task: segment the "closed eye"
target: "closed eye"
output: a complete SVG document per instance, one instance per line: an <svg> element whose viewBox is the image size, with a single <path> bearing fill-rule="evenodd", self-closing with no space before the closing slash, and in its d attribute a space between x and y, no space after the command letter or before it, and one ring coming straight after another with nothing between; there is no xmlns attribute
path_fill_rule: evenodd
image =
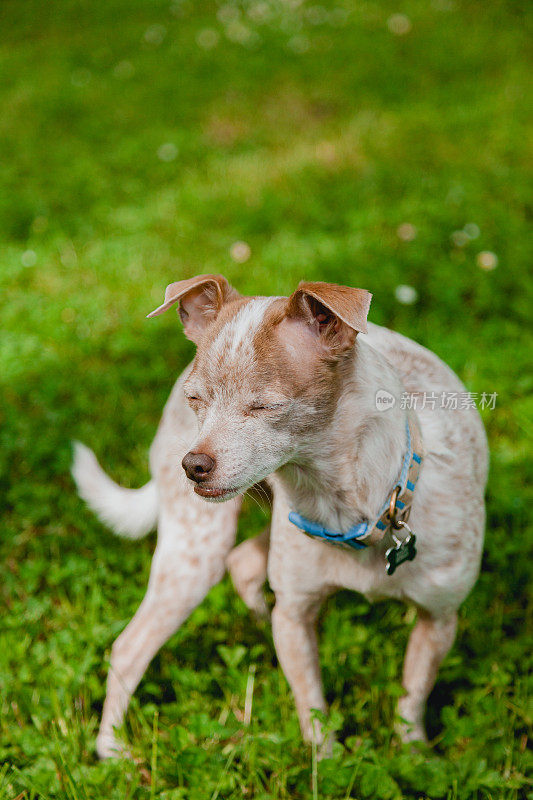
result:
<svg viewBox="0 0 533 800"><path fill-rule="evenodd" d="M267 410L265 411L280 409L285 403L264 403L258 402L253 404L250 408L251 411L256 411Z"/></svg>

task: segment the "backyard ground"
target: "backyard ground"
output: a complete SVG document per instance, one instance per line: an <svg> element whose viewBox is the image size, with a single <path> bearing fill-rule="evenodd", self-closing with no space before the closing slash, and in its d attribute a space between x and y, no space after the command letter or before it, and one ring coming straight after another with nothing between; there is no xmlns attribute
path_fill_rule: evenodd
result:
<svg viewBox="0 0 533 800"><path fill-rule="evenodd" d="M526 130L529 71L526 52L532 9L526 2L458 0L229 0L223 3L161 0L3 1L0 10L0 303L0 481L3 614L0 653L0 800L149 800L419 798L458 800L530 797L528 740L533 712L527 689L531 666L531 493L531 342L527 326L531 308L531 200ZM288 294L302 278L363 286L375 293L370 319L399 330L434 350L458 372L470 392L497 394L495 408L483 411L491 449L486 550L480 580L462 608L457 643L445 661L427 711L432 747L418 752L402 747L392 732L403 654L414 611L393 603L372 606L354 594L341 593L328 603L321 617L321 657L325 686L338 739L333 758L317 763L312 751L301 742L292 698L276 659L268 626L256 627L226 577L155 659L134 697L124 733L138 762L97 762L94 747L111 644L143 598L155 536L136 543L117 539L83 507L69 474L73 437L93 446L106 469L123 484L136 487L147 480L147 451L172 382L194 353L174 314L146 321L170 281L209 271L223 272L242 293ZM260 531L267 513L245 503L239 536ZM246 690L252 698L251 724L242 722Z"/></svg>

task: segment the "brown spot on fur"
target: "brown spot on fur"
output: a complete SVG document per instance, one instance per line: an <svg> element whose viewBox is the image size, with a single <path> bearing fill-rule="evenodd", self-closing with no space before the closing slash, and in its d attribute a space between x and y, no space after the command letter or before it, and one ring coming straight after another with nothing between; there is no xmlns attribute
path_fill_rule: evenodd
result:
<svg viewBox="0 0 533 800"><path fill-rule="evenodd" d="M348 363L350 357L333 355L319 345L316 339L316 335L305 322L288 316L289 301L281 297L268 308L261 326L254 336L253 344L259 379L289 396L307 404L314 409L312 426L326 423L333 413L339 396L343 379L349 368ZM353 359L353 350L350 355Z"/></svg>

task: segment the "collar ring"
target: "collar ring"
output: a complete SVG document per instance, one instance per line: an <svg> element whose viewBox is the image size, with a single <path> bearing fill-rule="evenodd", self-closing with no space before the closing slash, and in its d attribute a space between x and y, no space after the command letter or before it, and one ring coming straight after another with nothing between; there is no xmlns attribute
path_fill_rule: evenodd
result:
<svg viewBox="0 0 533 800"><path fill-rule="evenodd" d="M400 491L401 491L401 487L398 483L395 487L391 495L389 505L388 514L392 527L397 530L402 527L401 521L399 518L399 510L396 505ZM405 514L405 518L407 518L407 514Z"/></svg>

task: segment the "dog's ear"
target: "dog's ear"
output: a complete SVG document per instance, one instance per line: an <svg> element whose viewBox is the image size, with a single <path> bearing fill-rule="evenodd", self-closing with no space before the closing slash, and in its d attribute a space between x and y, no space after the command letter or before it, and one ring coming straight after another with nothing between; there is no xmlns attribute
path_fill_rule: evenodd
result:
<svg viewBox="0 0 533 800"><path fill-rule="evenodd" d="M372 294L365 290L321 282L302 282L288 300L287 316L305 321L328 349L334 352L342 352L353 347L358 332L367 333L367 320Z"/></svg>
<svg viewBox="0 0 533 800"><path fill-rule="evenodd" d="M153 317L161 314L179 301L179 315L183 323L186 336L194 342L198 344L207 325L214 320L225 302L239 295L230 285L224 276L215 274L206 274L170 284L166 289L164 303L146 316Z"/></svg>

